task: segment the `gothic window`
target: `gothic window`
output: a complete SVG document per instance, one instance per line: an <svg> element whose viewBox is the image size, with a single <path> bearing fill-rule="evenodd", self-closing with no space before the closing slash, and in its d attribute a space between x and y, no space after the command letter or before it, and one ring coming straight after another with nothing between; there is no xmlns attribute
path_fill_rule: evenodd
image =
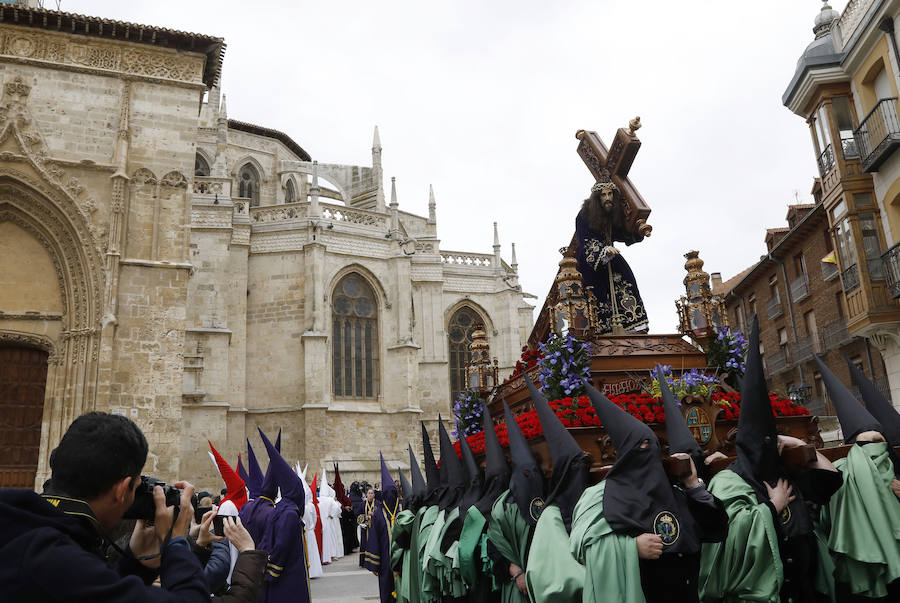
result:
<svg viewBox="0 0 900 603"><path fill-rule="evenodd" d="M247 162L240 170L238 174L238 183L239 197L250 199L250 205L253 207L259 206L259 183L260 179L259 174L255 167L251 164Z"/></svg>
<svg viewBox="0 0 900 603"><path fill-rule="evenodd" d="M333 389L335 397L376 398L379 392L379 375L377 303L373 289L359 274L351 273L341 279L332 296L333 329L332 333Z"/></svg>
<svg viewBox="0 0 900 603"><path fill-rule="evenodd" d="M478 314L470 308L463 306L454 313L450 320L448 330L449 354L449 370L451 403L467 387L466 378L466 368L471 359L471 352L469 347L473 340L472 335L478 325L482 322Z"/></svg>
<svg viewBox="0 0 900 603"><path fill-rule="evenodd" d="M210 168L207 161L205 160L203 156L198 153L195 156L195 165L194 176L207 177L210 175Z"/></svg>
<svg viewBox="0 0 900 603"><path fill-rule="evenodd" d="M285 203L292 203L296 202L296 193L294 183L292 179L288 179L285 185Z"/></svg>

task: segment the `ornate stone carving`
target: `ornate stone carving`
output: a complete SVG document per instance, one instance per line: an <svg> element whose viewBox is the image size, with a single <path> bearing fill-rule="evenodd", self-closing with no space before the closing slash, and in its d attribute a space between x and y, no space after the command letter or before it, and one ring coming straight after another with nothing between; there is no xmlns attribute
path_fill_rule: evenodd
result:
<svg viewBox="0 0 900 603"><path fill-rule="evenodd" d="M61 357L57 352L57 348L53 341L47 337L35 334L25 333L14 331L0 330L0 342L7 344L16 344L40 349L48 352L48 364L57 365L61 364Z"/></svg>
<svg viewBox="0 0 900 603"><path fill-rule="evenodd" d="M158 181L153 172L147 168L141 167L134 172L132 176L132 183L136 185L156 185Z"/></svg>
<svg viewBox="0 0 900 603"><path fill-rule="evenodd" d="M184 175L177 171L171 171L162 177L160 182L161 186L165 186L179 188L187 188L187 181Z"/></svg>
<svg viewBox="0 0 900 603"><path fill-rule="evenodd" d="M10 31L3 39L0 53L13 60L51 62L74 68L94 70L106 72L113 71L146 78L172 80L195 84L202 84L204 57L171 51L142 48L134 48L129 45L98 40L85 42L83 38L48 32L28 32Z"/></svg>

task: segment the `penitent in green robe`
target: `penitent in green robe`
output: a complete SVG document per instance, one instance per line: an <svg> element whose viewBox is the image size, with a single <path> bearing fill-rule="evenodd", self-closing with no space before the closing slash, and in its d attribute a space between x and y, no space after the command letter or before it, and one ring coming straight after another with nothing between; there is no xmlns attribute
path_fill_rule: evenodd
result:
<svg viewBox="0 0 900 603"><path fill-rule="evenodd" d="M699 580L701 601L721 601L728 602L749 601L777 603L784 578L784 572L779 550L778 537L771 512L768 505L759 502L751 486L738 474L730 470L722 470L710 482L709 491L723 502L729 519L728 535L724 542L703 544Z"/></svg>
<svg viewBox="0 0 900 603"><path fill-rule="evenodd" d="M475 602L489 600L491 591L500 590L500 584L497 584L492 569L492 563L487 550L487 520L477 507L471 506L468 511L460 534L458 550L460 573L463 583L469 594L468 600Z"/></svg>
<svg viewBox="0 0 900 603"><path fill-rule="evenodd" d="M872 443L861 446L853 446L845 459L836 460L835 465L844 477L843 485L831 498L829 504L821 510L823 530L827 535L827 544L835 561L837 581L848 585L854 594L874 598L887 596L887 584L900 577L900 502L891 490L891 482L894 477L894 469L886 443Z"/></svg>
<svg viewBox="0 0 900 603"><path fill-rule="evenodd" d="M512 501L510 491L506 490L495 502L492 508L491 517L487 533L488 539L505 559L527 570L529 538L532 529L522 516L517 505ZM501 603L526 603L530 600L528 595L520 592L514 581L506 581L501 587Z"/></svg>
<svg viewBox="0 0 900 603"><path fill-rule="evenodd" d="M642 587L639 560L636 539L614 531L603 515L603 498L606 482L602 482L585 490L574 509L571 533L569 540L571 554L577 564L590 569L584 573L582 601L587 602L618 601L633 603L643 603L645 599ZM542 513L541 522L544 518L546 510ZM538 529L542 528L539 521Z"/></svg>
<svg viewBox="0 0 900 603"><path fill-rule="evenodd" d="M570 551L570 538L567 532L558 506L553 503L544 507L535 528L529 555L533 561L526 570L526 580L531 600L543 603L568 603L581 600L585 579L585 566L575 559Z"/></svg>
<svg viewBox="0 0 900 603"><path fill-rule="evenodd" d="M414 515L410 510L404 510L397 515L392 533L391 552L391 568L399 567L399 575L395 580L395 587L398 603L419 603L420 577L420 566L417 562L419 525L425 509L420 509L418 513ZM408 542L408 546L404 548L399 543L404 541Z"/></svg>
<svg viewBox="0 0 900 603"><path fill-rule="evenodd" d="M440 509L435 505L431 505L420 511L420 517L418 529L418 536L416 546L416 553L412 562L416 564L419 577L419 601L422 603L433 603L440 600L439 592L433 591L426 592L425 585L426 577L422 571L423 562L425 555L425 550L433 527L438 515Z"/></svg>
<svg viewBox="0 0 900 603"><path fill-rule="evenodd" d="M419 561L421 565L421 581L423 598L427 601L439 601L441 597L440 576L435 565L435 551L439 550L440 539L445 520L445 510L439 510L435 507L437 511L433 522L427 529L427 537L421 549L422 553Z"/></svg>
<svg viewBox="0 0 900 603"><path fill-rule="evenodd" d="M430 592L434 591L446 597L457 598L465 595L466 591L459 574L458 553L458 540L453 540L444 546L447 532L459 518L459 511L457 507L448 512L443 510L438 513L438 517L430 533L423 560L424 583Z"/></svg>

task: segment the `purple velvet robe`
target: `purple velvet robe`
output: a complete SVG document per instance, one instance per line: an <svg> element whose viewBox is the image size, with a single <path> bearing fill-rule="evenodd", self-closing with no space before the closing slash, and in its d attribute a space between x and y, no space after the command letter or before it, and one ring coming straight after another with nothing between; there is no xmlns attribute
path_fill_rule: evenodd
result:
<svg viewBox="0 0 900 603"><path fill-rule="evenodd" d="M392 570L390 566L390 552L391 530L390 521L381 501L377 501L373 515L366 543L366 549L364 555L364 568L378 574L380 599L382 603L392 603L396 600L393 594L394 588L394 579Z"/></svg>
<svg viewBox="0 0 900 603"><path fill-rule="evenodd" d="M304 543L304 527L302 516L294 502L283 498L274 506L274 511L269 518L262 541L256 548L267 551L269 557L265 577L265 584L261 601L265 603L309 603L311 599L306 554Z"/></svg>
<svg viewBox="0 0 900 603"><path fill-rule="evenodd" d="M275 509L274 503L268 499L258 496L244 505L239 512L239 515L242 523L258 546L264 537L266 526Z"/></svg>

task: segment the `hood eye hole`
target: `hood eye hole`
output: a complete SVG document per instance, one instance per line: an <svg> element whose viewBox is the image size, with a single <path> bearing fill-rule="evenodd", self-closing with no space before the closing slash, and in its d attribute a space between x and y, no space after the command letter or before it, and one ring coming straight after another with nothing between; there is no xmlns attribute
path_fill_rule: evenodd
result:
<svg viewBox="0 0 900 603"><path fill-rule="evenodd" d="M650 441L649 439L645 439L640 443L639 447L641 450L645 450L649 448L650 446Z"/></svg>

